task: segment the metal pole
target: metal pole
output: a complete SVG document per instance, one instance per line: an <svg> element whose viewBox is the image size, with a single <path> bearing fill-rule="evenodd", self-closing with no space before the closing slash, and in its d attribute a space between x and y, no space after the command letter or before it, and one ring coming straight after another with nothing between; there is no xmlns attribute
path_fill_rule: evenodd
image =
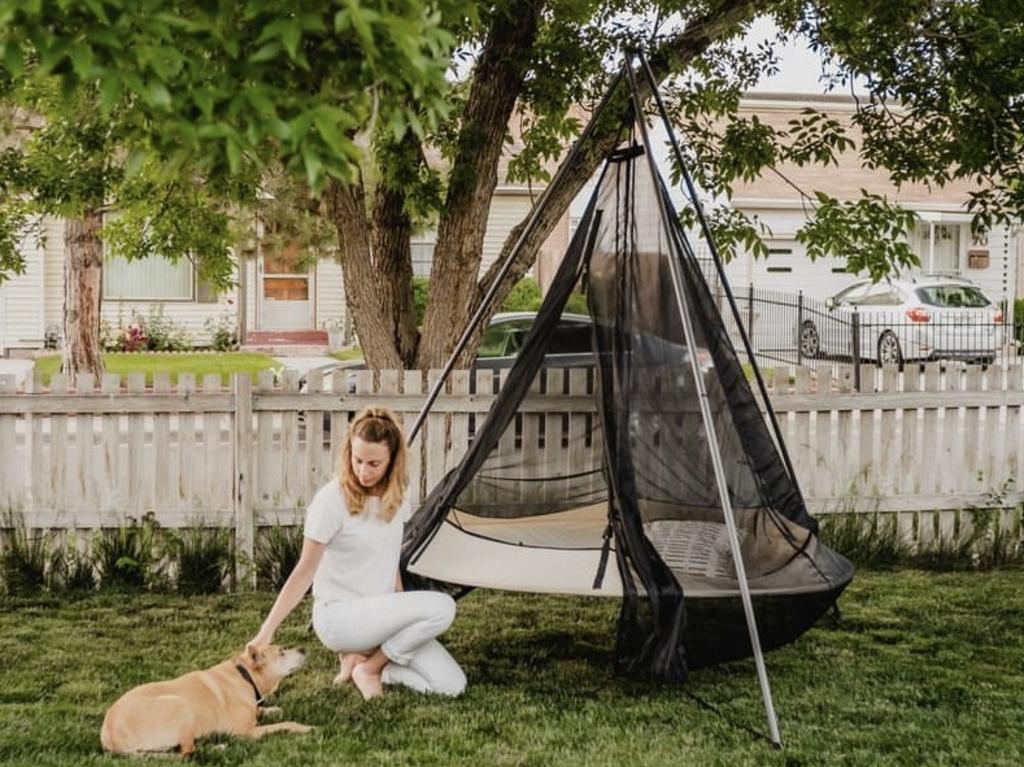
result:
<svg viewBox="0 0 1024 767"><path fill-rule="evenodd" d="M658 201L669 249L669 263L677 305L682 321L687 345L691 352L689 356L691 369L697 390L703 422L713 465L718 491L724 514L728 538L734 562L765 709L770 738L778 746L782 745L770 687L768 680L748 583L742 558L729 490L717 435L704 380L698 364L696 338L685 294L681 271L682 253L675 241L670 226L663 190L657 183L658 175L638 96L638 88L630 65L626 69L637 119Z"/></svg>
<svg viewBox="0 0 1024 767"><path fill-rule="evenodd" d="M454 367L456 361L468 344L469 339L485 313L489 308L501 283L510 270L523 244L532 233L541 211L544 207L550 191L557 186L566 169L579 151L593 129L622 79L621 72L609 87L584 130L560 166L555 176L545 189L532 209L526 225L470 320L428 396L417 417L407 434L407 441L410 445L417 435L426 417Z"/></svg>
<svg viewBox="0 0 1024 767"><path fill-rule="evenodd" d="M854 368L854 382L856 391L860 392L862 383L861 378L860 353L860 330L859 315L855 305L852 317L852 330L851 335L852 341L851 358Z"/></svg>
<svg viewBox="0 0 1024 767"><path fill-rule="evenodd" d="M802 290L798 292L798 301L797 336L797 365L801 367L803 363L802 346L802 338L803 322L804 308L803 295Z"/></svg>

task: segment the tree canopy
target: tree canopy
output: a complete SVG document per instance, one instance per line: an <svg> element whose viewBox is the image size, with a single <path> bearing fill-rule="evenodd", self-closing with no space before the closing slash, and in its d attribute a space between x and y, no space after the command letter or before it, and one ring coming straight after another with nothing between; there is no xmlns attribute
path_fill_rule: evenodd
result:
<svg viewBox="0 0 1024 767"><path fill-rule="evenodd" d="M68 100L95 89L99 116L124 115L119 154L127 168L148 167L163 178L243 179L280 167L302 182L301 203L336 231L349 305L368 360L375 367L439 366L497 272L481 272L481 247L500 161L511 140L511 122L521 125L509 178L550 183L542 210L498 299L528 270L540 246L609 150L622 138L614 116L592 132L590 144L552 181L547 170L580 131L588 108L605 91L625 46L644 45L702 189L726 201L733 184L788 162L834 164L839 152L857 151L865 165L886 170L894 182L946 183L966 179L977 184L970 203L979 228L1018 219L1024 211L1021 161L1024 19L1021 0L640 0L499 0L495 2L302 2L285 7L255 0L216 3L97 0L84 3L9 0L0 9L0 56L8 82L43 76ZM912 217L889 200L869 193L857 200L839 200L801 189L819 215L799 233L811 254L847 257L852 269L879 277L910 264L914 258L899 236ZM816 49L826 63L827 86L838 89L865 82L851 126L817 111L781 130L737 113L742 93L775 68L778 42L794 36ZM422 327L417 326L413 307L410 237L423 226L437 229L431 296ZM725 206L712 216L724 248L762 248L755 224ZM744 35L759 14L773 18L780 38L760 46L743 45ZM524 231L517 226L506 243L505 253ZM628 108L623 93L612 111Z"/></svg>

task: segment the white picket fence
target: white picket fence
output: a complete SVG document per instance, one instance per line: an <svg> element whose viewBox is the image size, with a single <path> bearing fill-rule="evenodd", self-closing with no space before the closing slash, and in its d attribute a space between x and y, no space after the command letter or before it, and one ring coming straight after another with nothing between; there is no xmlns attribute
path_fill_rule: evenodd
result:
<svg viewBox="0 0 1024 767"><path fill-rule="evenodd" d="M239 551L251 554L257 528L297 522L316 489L334 472L350 413L370 404L389 406L410 425L438 373L411 371L358 372L352 394L347 373L337 373L327 382L312 374L307 392L299 393L297 374L289 372L278 382L267 372L255 382L240 374L226 388L215 374L199 382L184 374L173 388L167 375L157 375L148 389L142 376L105 376L98 386L84 375L73 393L57 375L48 390L16 391L14 379L0 377L0 512L16 513L31 528L85 529L115 526L151 512L162 527L205 525L234 527ZM803 368L767 371L770 394L797 475L812 513L892 511L908 519L924 511L942 513L977 506L1015 506L1024 501L1020 481L1024 460L1022 367L978 369L931 365L908 370L861 368L861 392L854 391L852 369L839 367L837 378ZM590 380L585 370L547 370L523 402L519 436L509 435L506 450L542 450L545 462L560 462L569 471L599 461L600 444L580 450L576 439L596 418ZM414 505L461 459L476 427L492 405L496 383L491 371L455 371L413 446L410 470Z"/></svg>

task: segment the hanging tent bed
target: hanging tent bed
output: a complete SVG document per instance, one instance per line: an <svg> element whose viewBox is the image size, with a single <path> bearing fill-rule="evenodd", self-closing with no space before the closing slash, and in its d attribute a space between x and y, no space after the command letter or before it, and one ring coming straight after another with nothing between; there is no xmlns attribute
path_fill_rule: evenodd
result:
<svg viewBox="0 0 1024 767"><path fill-rule="evenodd" d="M854 574L851 563L819 542L816 521L808 514L747 339L743 343L762 396L758 403L718 307L654 164L633 70L628 63L618 81L630 87L632 136L607 159L585 213L533 325L488 414L478 427L464 459L431 491L407 529L402 566L412 581L534 592L611 596L622 600L615 649L623 672L680 682L689 670L753 654L757 662L773 742L780 742L760 652L793 641L833 605ZM521 411L535 380L557 385L564 371L543 370L551 333L574 289L585 293L590 316L591 363L586 372L593 394L582 417L557 414L531 417L546 426L528 427L530 415ZM672 132L647 64L640 55L640 73L647 76L667 131ZM674 138L677 159L702 222L704 218ZM410 435L414 436L443 381L442 377ZM726 287L726 311L737 312ZM722 265L704 227L720 275Z"/></svg>

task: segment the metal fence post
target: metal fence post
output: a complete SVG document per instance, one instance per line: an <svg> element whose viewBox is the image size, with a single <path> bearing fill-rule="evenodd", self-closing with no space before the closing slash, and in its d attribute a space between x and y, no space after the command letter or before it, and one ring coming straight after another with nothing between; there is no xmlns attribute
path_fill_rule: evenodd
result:
<svg viewBox="0 0 1024 767"><path fill-rule="evenodd" d="M851 336L852 342L851 358L854 369L854 387L856 391L861 392L860 348L860 326L859 315L855 306L852 315Z"/></svg>
<svg viewBox="0 0 1024 767"><path fill-rule="evenodd" d="M797 310L798 308L797 327L797 365L802 367L802 339L803 317L804 307L803 294L801 289L798 293Z"/></svg>
<svg viewBox="0 0 1024 767"><path fill-rule="evenodd" d="M754 295L754 285L750 283L748 289L748 337L753 341Z"/></svg>

